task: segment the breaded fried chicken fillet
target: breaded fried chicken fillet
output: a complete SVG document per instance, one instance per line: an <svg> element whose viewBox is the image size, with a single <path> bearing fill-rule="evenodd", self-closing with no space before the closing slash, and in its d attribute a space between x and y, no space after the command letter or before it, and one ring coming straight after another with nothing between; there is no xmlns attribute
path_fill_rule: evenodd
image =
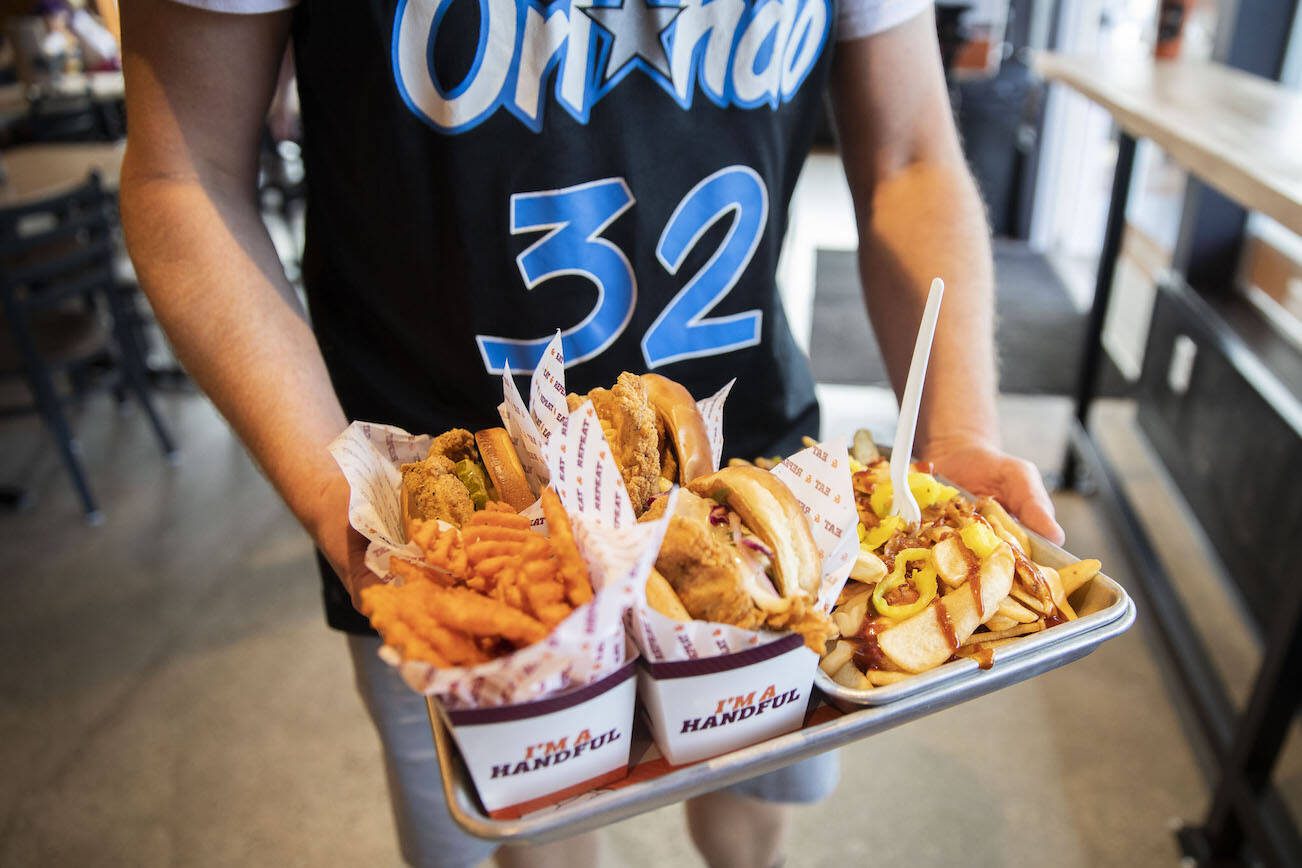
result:
<svg viewBox="0 0 1302 868"><path fill-rule="evenodd" d="M676 510L668 525L656 567L670 583L692 618L730 624L752 630L763 628L766 614L756 606L740 580L735 550L718 528L710 524L709 518L713 503L686 490L680 490ZM663 515L668 499L663 497L656 500L640 520L654 521Z"/></svg>
<svg viewBox="0 0 1302 868"><path fill-rule="evenodd" d="M453 460L441 454L431 454L423 460L402 465L402 496L406 505L404 512L414 519L441 519L458 526L473 514L474 506L465 486L455 477Z"/></svg>
<svg viewBox="0 0 1302 868"><path fill-rule="evenodd" d="M478 458L475 437L469 430L454 428L434 438L427 453L427 457L440 456L446 458L453 464L461 460Z"/></svg>
<svg viewBox="0 0 1302 868"><path fill-rule="evenodd" d="M587 399L591 400L622 475L635 513L640 514L654 496L660 493L660 456L655 413L649 402L645 386L636 374L621 373L612 389L597 388L590 391L586 397L571 393L566 399L572 413Z"/></svg>

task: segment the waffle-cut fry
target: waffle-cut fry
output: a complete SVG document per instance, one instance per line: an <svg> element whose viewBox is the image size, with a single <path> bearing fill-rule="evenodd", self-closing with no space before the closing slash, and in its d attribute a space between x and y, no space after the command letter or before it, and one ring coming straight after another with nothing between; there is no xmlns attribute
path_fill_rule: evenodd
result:
<svg viewBox="0 0 1302 868"><path fill-rule="evenodd" d="M441 667L475 665L541 640L578 606L594 598L586 567L575 544L569 519L553 490L544 495L544 511L552 528L551 538L532 532L530 519L518 514L506 504L492 502L465 520L460 528L440 529L437 522L414 522L408 538L423 550L423 563L393 559L394 569L402 584L376 586L363 595L364 614L404 659L425 661Z"/></svg>
<svg viewBox="0 0 1302 868"><path fill-rule="evenodd" d="M453 665L472 665L488 659L470 637L440 625L438 618L439 599L436 591L438 586L429 583L399 588L399 595L411 598L412 605L403 607L400 611L401 618Z"/></svg>
<svg viewBox="0 0 1302 868"><path fill-rule="evenodd" d="M401 646L389 641L391 635L398 641L410 642L417 640L434 651L443 662L436 665L472 665L489 659L469 637L446 628L439 624L432 610L438 605L436 591L441 586L428 582L417 582L401 586L381 585L365 589L363 593L364 605L373 624L385 637L386 641L408 656Z"/></svg>
<svg viewBox="0 0 1302 868"><path fill-rule="evenodd" d="M372 625L380 632L386 643L397 650L406 659L424 661L440 667L451 666L449 661L435 650L430 643L420 636L401 618L400 611L399 588L389 583L366 588L362 590L363 611L371 620Z"/></svg>
<svg viewBox="0 0 1302 868"><path fill-rule="evenodd" d="M477 512L463 523L463 529L492 528L501 528L528 531L532 524L528 517L518 514L505 504L494 502L483 510Z"/></svg>
<svg viewBox="0 0 1302 868"><path fill-rule="evenodd" d="M527 604L522 591L519 572L512 569L504 571L493 588L490 595L497 601L522 611L526 609Z"/></svg>
<svg viewBox="0 0 1302 868"><path fill-rule="evenodd" d="M414 518L411 524L411 532L408 539L417 545L423 550L427 550L431 548L435 539L441 535L438 521Z"/></svg>
<svg viewBox="0 0 1302 868"><path fill-rule="evenodd" d="M571 524L555 492L549 488L544 490L541 499L541 506L548 523L549 540L560 564L559 570L561 579L565 586L566 596L572 606L578 607L593 599L593 589L588 571L575 543Z"/></svg>
<svg viewBox="0 0 1302 868"><path fill-rule="evenodd" d="M467 569L467 556L459 532L454 528L440 530L436 522L422 522L413 532L411 540L421 547L425 554L425 562L457 579L464 579Z"/></svg>
<svg viewBox="0 0 1302 868"><path fill-rule="evenodd" d="M453 665L435 650L432 645L416 634L412 628L400 620L396 618L386 625L376 624L377 629L381 632L385 642L396 650L404 659L426 662L441 668Z"/></svg>
<svg viewBox="0 0 1302 868"><path fill-rule="evenodd" d="M532 532L527 529L483 525L474 527L463 527L462 535L469 552L479 545L486 542L495 543L502 543L521 544L528 540Z"/></svg>
<svg viewBox="0 0 1302 868"><path fill-rule="evenodd" d="M521 552L517 550L501 553L480 559L474 562L473 571L475 576L493 580L505 569L515 565L520 560Z"/></svg>
<svg viewBox="0 0 1302 868"><path fill-rule="evenodd" d="M432 614L447 627L475 636L495 637L499 636L519 646L532 644L546 637L548 631L540 622L526 614L502 603L467 589L455 588L443 589L430 585L430 589L438 596L437 610Z"/></svg>
<svg viewBox="0 0 1302 868"><path fill-rule="evenodd" d="M560 584L553 582L536 582L523 585L524 595L535 617L550 629L567 617L572 610L565 602L565 590Z"/></svg>
<svg viewBox="0 0 1302 868"><path fill-rule="evenodd" d="M394 556L390 558L389 571L405 584L415 582L431 582L446 586L452 585L455 580L453 576L428 564L418 563Z"/></svg>

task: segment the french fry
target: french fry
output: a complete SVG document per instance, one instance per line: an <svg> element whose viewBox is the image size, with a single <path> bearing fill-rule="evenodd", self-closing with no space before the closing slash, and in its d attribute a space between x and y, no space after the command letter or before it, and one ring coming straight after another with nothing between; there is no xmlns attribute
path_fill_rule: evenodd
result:
<svg viewBox="0 0 1302 868"><path fill-rule="evenodd" d="M454 577L445 572L427 564L414 562L395 556L391 556L388 570L404 584L415 582L431 582L449 587L454 581Z"/></svg>
<svg viewBox="0 0 1302 868"><path fill-rule="evenodd" d="M997 613L983 624L991 631L998 631L1008 629L1017 626L1020 622L1014 620L1006 616Z"/></svg>
<svg viewBox="0 0 1302 868"><path fill-rule="evenodd" d="M1014 585L1008 594L1021 604L1042 616L1048 616L1051 612L1051 607L1034 596L1018 585Z"/></svg>
<svg viewBox="0 0 1302 868"><path fill-rule="evenodd" d="M840 641L835 643L830 651L821 659L819 664L821 669L830 676L837 672L841 667L850 662L854 652L854 647L850 642Z"/></svg>
<svg viewBox="0 0 1302 868"><path fill-rule="evenodd" d="M867 465L872 463L880 457L880 453L876 446L871 433L865 429L857 429L854 434L850 451L852 457L861 464Z"/></svg>
<svg viewBox="0 0 1302 868"><path fill-rule="evenodd" d="M835 682L851 689L869 689L874 685L856 668L852 662L846 662L831 676Z"/></svg>
<svg viewBox="0 0 1302 868"><path fill-rule="evenodd" d="M855 584L847 583L841 593L836 604L838 607L854 604L862 601L866 605L872 594L872 587L859 584Z"/></svg>
<svg viewBox="0 0 1302 868"><path fill-rule="evenodd" d="M1010 595L1000 602L997 612L1002 616L1018 623L1030 623L1039 619L1040 614L1027 608Z"/></svg>
<svg viewBox="0 0 1302 868"><path fill-rule="evenodd" d="M1058 610L1070 621L1077 619L1077 615L1067 600L1058 571L1050 567L1044 566L1039 566L1040 571L1049 587L1053 601Z"/></svg>
<svg viewBox="0 0 1302 868"><path fill-rule="evenodd" d="M1023 636L1042 631L1045 627L1043 621L1037 621L1032 623L1019 625L1005 630L974 633L961 644L971 646L1016 637Z"/></svg>
<svg viewBox="0 0 1302 868"><path fill-rule="evenodd" d="M874 687L880 687L898 683L910 677L910 673L880 670L872 670L865 674L867 678Z"/></svg>
<svg viewBox="0 0 1302 868"><path fill-rule="evenodd" d="M949 587L956 588L968 580L968 567L966 549L956 533L940 541L932 549L932 562L940 579Z"/></svg>
<svg viewBox="0 0 1302 868"><path fill-rule="evenodd" d="M833 613L832 620L840 631L841 635L846 636L854 635L859 629L867 612L870 594L863 597Z"/></svg>
<svg viewBox="0 0 1302 868"><path fill-rule="evenodd" d="M1102 563L1096 559L1084 559L1063 567L1058 570L1064 593L1068 597L1099 573Z"/></svg>
<svg viewBox="0 0 1302 868"><path fill-rule="evenodd" d="M1017 547L1025 554L1029 556L1031 549L1030 539L1026 533L1009 514L1000 502L992 497L983 497L979 503L978 512L995 526L997 530L1003 530L1014 538L1017 542Z"/></svg>
<svg viewBox="0 0 1302 868"><path fill-rule="evenodd" d="M454 588L440 589L436 592L443 597L439 602L435 616L443 625L475 637L501 637L517 645L532 644L546 637L548 630L542 623L521 611L467 589Z"/></svg>
<svg viewBox="0 0 1302 868"><path fill-rule="evenodd" d="M592 600L594 593L587 567L582 558L573 536L572 526L557 494L549 487L542 492L541 503L544 514L548 522L549 540L559 562L559 575L564 584L567 598L572 606L578 607Z"/></svg>
<svg viewBox="0 0 1302 868"><path fill-rule="evenodd" d="M860 548L857 554L856 561L851 570L850 578L858 583L873 584L885 578L887 574L887 568L880 557L873 553Z"/></svg>

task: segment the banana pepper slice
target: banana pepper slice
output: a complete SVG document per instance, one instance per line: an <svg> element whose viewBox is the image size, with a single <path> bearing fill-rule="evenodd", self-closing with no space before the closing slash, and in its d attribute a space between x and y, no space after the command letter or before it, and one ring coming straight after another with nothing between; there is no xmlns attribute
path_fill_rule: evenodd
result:
<svg viewBox="0 0 1302 868"><path fill-rule="evenodd" d="M893 619L903 619L922 611L937 595L937 574L930 562L930 550L925 548L909 548L897 553L894 570L875 586L872 597L874 606L880 614ZM910 581L906 576L907 564L923 560L927 564L913 573L911 583L920 596L913 603L894 605L886 601L886 595Z"/></svg>

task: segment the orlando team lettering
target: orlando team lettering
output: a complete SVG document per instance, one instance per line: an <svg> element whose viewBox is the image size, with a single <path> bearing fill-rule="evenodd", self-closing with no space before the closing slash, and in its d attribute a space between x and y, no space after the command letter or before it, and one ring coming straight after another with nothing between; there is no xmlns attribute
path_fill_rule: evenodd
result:
<svg viewBox="0 0 1302 868"><path fill-rule="evenodd" d="M831 0L556 0L478 0L480 29L475 58L461 82L439 81L429 51L453 0L401 0L395 19L391 60L398 89L410 110L437 130L457 134L478 125L502 108L536 132L542 128L549 80L555 101L579 122L586 124L592 107L635 70L647 76L683 109L689 108L697 90L718 107L775 108L794 97L823 51L831 25Z"/></svg>

